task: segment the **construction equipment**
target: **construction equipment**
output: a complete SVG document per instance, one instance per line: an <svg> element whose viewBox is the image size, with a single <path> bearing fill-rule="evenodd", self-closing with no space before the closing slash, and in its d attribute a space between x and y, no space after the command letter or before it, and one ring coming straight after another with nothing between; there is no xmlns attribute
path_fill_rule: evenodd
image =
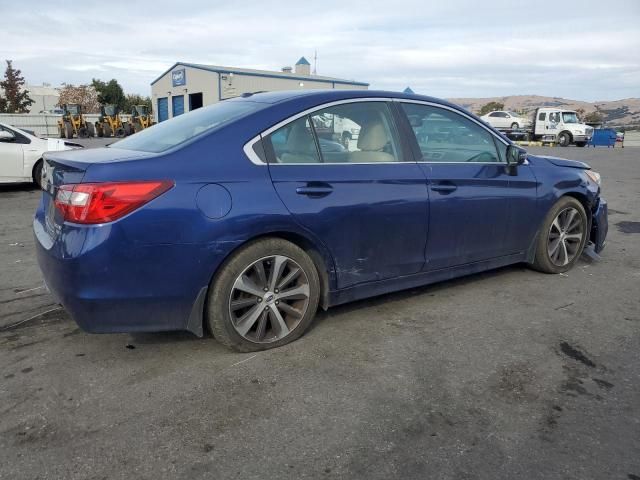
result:
<svg viewBox="0 0 640 480"><path fill-rule="evenodd" d="M134 105L132 108L130 121L129 121L126 126L127 136L138 132L153 125L153 120L151 112L148 106L144 105Z"/></svg>
<svg viewBox="0 0 640 480"><path fill-rule="evenodd" d="M119 111L116 105L109 104L100 106L100 116L98 120L95 124L95 129L97 133L98 137L111 137L112 135L119 138L122 138L126 136L125 125L120 116Z"/></svg>
<svg viewBox="0 0 640 480"><path fill-rule="evenodd" d="M58 121L58 129L60 138L65 138L70 139L76 136L79 138L95 137L95 129L93 124L89 122L86 122L83 116L81 105L77 104L64 104L62 107L64 113Z"/></svg>

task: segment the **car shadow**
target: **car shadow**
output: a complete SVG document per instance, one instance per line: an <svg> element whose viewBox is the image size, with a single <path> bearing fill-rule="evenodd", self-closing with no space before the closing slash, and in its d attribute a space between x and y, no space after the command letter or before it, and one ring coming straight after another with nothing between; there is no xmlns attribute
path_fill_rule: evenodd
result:
<svg viewBox="0 0 640 480"><path fill-rule="evenodd" d="M449 289L471 284L491 278L499 277L509 273L531 271L525 264L515 264L488 271L422 286L415 287L399 291L368 298L333 307L327 311L319 310L314 321L308 331L310 331L316 328L325 321L333 317L347 314L360 309L380 306L388 302L403 301L425 295L433 295L438 292Z"/></svg>
<svg viewBox="0 0 640 480"><path fill-rule="evenodd" d="M0 184L0 193L9 192L35 192L41 190L37 186L32 183L28 183L23 183Z"/></svg>

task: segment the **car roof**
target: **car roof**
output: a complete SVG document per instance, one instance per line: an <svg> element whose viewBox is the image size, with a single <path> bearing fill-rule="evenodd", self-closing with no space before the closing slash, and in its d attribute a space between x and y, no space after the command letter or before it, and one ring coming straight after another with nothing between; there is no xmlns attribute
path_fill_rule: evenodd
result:
<svg viewBox="0 0 640 480"><path fill-rule="evenodd" d="M275 104L293 102L303 99L308 102L320 104L335 101L348 99L371 98L387 98L422 101L447 106L466 113L470 113L460 106L438 98L421 95L379 90L357 90L328 89L324 90L303 90L263 92L247 95L233 99L235 101L248 101L260 103Z"/></svg>

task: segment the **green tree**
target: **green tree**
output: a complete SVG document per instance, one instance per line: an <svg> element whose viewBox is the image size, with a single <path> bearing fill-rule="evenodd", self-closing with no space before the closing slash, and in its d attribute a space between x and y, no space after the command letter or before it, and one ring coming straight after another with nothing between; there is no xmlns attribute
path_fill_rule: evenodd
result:
<svg viewBox="0 0 640 480"><path fill-rule="evenodd" d="M481 107L479 114L481 116L486 114L492 111L501 110L505 109L504 108L504 104L499 102L497 102L493 101L488 103Z"/></svg>
<svg viewBox="0 0 640 480"><path fill-rule="evenodd" d="M98 102L103 105L110 104L116 105L122 111L125 107L125 95L122 88L116 79L112 79L108 82L104 82L98 79L93 79L91 84L98 94Z"/></svg>
<svg viewBox="0 0 640 480"><path fill-rule="evenodd" d="M147 96L146 97L136 94L127 94L125 100L125 105L123 111L125 113L131 113L132 107L135 105L146 105L150 111L152 108L151 98Z"/></svg>
<svg viewBox="0 0 640 480"><path fill-rule="evenodd" d="M19 69L14 69L12 65L12 60L6 60L7 66L4 76L4 80L0 82L0 87L4 92L4 96L0 95L0 113L27 113L28 107L35 102L28 95L28 90L24 89L25 81Z"/></svg>

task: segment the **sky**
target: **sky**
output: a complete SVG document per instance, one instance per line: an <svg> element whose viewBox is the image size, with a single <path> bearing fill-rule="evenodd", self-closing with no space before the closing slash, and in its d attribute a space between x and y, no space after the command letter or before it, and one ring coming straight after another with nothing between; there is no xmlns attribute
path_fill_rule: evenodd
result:
<svg viewBox="0 0 640 480"><path fill-rule="evenodd" d="M294 64L303 55L311 62L317 50L317 74L368 82L371 89L402 90L409 85L416 93L448 98L534 94L592 101L640 97L640 0L596 1L493 1L489 0L405 1L286 1L140 0L97 2L22 0L0 0L0 59L12 59L29 84L89 83L92 78L117 79L128 93L150 94L150 83L177 61L271 70Z"/></svg>

